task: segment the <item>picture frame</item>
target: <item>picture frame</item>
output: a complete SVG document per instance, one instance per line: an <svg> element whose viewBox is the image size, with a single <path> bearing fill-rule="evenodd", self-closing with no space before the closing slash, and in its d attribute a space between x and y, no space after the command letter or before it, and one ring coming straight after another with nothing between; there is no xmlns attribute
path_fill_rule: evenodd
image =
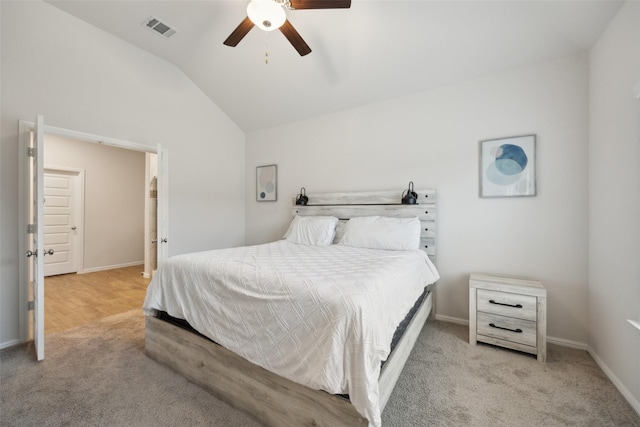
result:
<svg viewBox="0 0 640 427"><path fill-rule="evenodd" d="M256 167L256 199L258 202L277 201L277 165L265 165Z"/></svg>
<svg viewBox="0 0 640 427"><path fill-rule="evenodd" d="M479 197L484 198L521 197L537 196L536 182L536 134L484 140L480 141L479 154Z"/></svg>

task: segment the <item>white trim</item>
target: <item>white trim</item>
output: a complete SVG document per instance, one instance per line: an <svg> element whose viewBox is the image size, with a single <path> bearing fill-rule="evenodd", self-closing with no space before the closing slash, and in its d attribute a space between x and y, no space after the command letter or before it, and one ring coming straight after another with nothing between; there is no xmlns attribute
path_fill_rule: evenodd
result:
<svg viewBox="0 0 640 427"><path fill-rule="evenodd" d="M144 271L144 260L138 261L127 263L115 265L98 267L87 269L83 269L82 271L78 271L77 274L84 274L96 272L109 270L128 267L135 266L139 265L142 266L141 275Z"/></svg>
<svg viewBox="0 0 640 427"><path fill-rule="evenodd" d="M586 351L589 349L586 343L579 342L551 336L547 336L547 342L555 344L560 346Z"/></svg>
<svg viewBox="0 0 640 427"><path fill-rule="evenodd" d="M57 136L90 142L137 151L157 153L159 145L147 145L119 139L115 138L101 136L93 134L46 125L45 126L45 134L55 135Z"/></svg>
<svg viewBox="0 0 640 427"><path fill-rule="evenodd" d="M468 327L469 321L466 319L459 318L438 314L436 314L435 317L436 320L441 321L463 325L467 325Z"/></svg>
<svg viewBox="0 0 640 427"><path fill-rule="evenodd" d="M160 145L147 145L119 139L97 135L89 133L62 128L48 125L44 125L44 133L46 134L100 144L137 151L146 152L157 153ZM31 129L35 126L33 122L19 120Z"/></svg>
<svg viewBox="0 0 640 427"><path fill-rule="evenodd" d="M602 370L632 407L639 416L640 414L640 403L608 367L605 363L597 354L593 348L589 347L588 346L587 350L596 363Z"/></svg>
<svg viewBox="0 0 640 427"><path fill-rule="evenodd" d="M1 343L0 344L0 350L18 345L23 343L27 341L24 340L16 339Z"/></svg>

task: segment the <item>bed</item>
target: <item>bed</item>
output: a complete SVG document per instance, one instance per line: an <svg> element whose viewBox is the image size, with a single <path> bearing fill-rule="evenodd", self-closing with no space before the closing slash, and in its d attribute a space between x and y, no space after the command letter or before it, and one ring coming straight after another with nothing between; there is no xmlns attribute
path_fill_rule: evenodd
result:
<svg viewBox="0 0 640 427"><path fill-rule="evenodd" d="M150 285L144 307L146 318L146 352L152 358L169 366L222 399L251 414L268 425L380 425L380 415L433 304L433 294L426 286L434 283L439 277L432 260L435 256L435 191L423 190L417 205L399 205L396 192L310 194L308 206L293 206L294 217L285 239L267 244L182 255L165 260ZM379 230L392 231L394 237L408 228L417 240L411 240L410 249L404 246L407 239L378 241L369 239ZM390 345L398 324L407 324L404 334L395 343L393 353Z"/></svg>

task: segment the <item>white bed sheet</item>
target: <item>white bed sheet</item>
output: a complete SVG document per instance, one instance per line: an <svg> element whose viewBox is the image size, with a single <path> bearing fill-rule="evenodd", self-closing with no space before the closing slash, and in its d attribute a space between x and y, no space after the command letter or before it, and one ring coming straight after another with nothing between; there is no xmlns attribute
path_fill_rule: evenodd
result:
<svg viewBox="0 0 640 427"><path fill-rule="evenodd" d="M439 276L434 266L423 251L392 251L356 248L338 245L310 246L280 241L268 244L210 251L174 256L163 262L148 288L143 308L146 315L154 315L154 310L165 311L172 316L187 320L191 326L206 336L246 359L272 372L313 389L350 395L351 403L374 426L380 426L380 411L378 399L378 381L381 362L387 358L393 333L426 285L435 282Z"/></svg>

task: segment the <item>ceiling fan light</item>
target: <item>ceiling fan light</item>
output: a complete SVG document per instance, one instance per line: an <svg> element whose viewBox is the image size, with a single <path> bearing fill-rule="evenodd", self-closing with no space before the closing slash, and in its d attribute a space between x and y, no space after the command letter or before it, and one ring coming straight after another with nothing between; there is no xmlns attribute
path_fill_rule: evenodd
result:
<svg viewBox="0 0 640 427"><path fill-rule="evenodd" d="M256 26L265 31L272 31L281 27L286 20L286 13L281 5L272 0L252 0L247 7L247 15Z"/></svg>

